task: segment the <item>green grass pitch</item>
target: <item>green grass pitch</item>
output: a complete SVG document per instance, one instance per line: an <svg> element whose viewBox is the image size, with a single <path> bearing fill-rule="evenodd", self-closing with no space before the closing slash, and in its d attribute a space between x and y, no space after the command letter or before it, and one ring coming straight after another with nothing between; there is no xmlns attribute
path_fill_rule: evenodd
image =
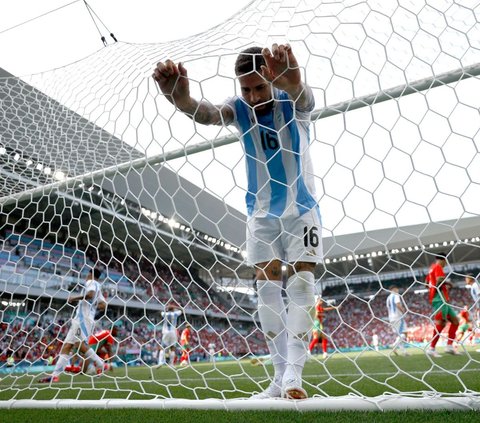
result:
<svg viewBox="0 0 480 423"><path fill-rule="evenodd" d="M131 399L176 398L197 399L216 398L221 399L244 398L268 385L272 367L268 365L253 366L248 359L239 362L200 363L184 368L121 367L101 377L63 375L59 382L51 385L37 383L38 375L23 374L3 376L0 380L0 400L21 399L47 400L52 399L101 399L120 398ZM392 355L391 351L336 354L325 360L318 358L307 362L304 373L304 386L310 396L338 396L352 394L374 396L386 393L403 393L435 390L443 393L480 392L480 354L469 348L469 353L458 356L445 355L441 358L431 359L421 350L410 349L412 356L406 357ZM157 418L163 414L169 422L174 413L185 411L188 418L179 416L179 421L187 421L192 416L196 416L195 421L209 421L216 414L214 422L233 421L238 417L241 421L271 421L272 417L278 422L291 413L267 412L226 412L224 421L221 412L214 411L168 410L133 410L90 410L90 414L102 413L106 417L96 421L108 421L121 411L126 419L114 421L128 421L128 415L133 412L132 419L145 413L144 421L148 421L150 413ZM13 418L5 421L27 421L29 412L38 417L45 411L49 422L55 422L53 415L61 416L58 421L76 421L78 410L26 410L1 410L3 418ZM396 421L383 418L395 418L404 413L403 423L410 421L408 416L414 416L411 421L422 421L423 415L428 417L428 413L417 412L377 414L383 419L370 421ZM324 422L338 414L334 421L339 422L345 417L351 422L365 413L357 412L328 413L320 413ZM301 413L295 420L307 422L311 413ZM451 412L438 412L435 421L442 416L452 416ZM466 412L454 421L459 422L471 412ZM255 419L251 420L239 417L245 413ZM467 421L480 421L477 411L474 418ZM23 415L24 420L15 420Z"/></svg>

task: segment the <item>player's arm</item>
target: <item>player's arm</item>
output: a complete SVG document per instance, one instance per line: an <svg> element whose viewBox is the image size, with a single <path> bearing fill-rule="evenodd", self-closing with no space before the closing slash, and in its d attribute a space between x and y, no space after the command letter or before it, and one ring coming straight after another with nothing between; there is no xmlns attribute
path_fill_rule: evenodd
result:
<svg viewBox="0 0 480 423"><path fill-rule="evenodd" d="M100 290L100 293L97 304L97 310L102 312L106 312L105 311L107 307L107 303L105 298L102 292Z"/></svg>
<svg viewBox="0 0 480 423"><path fill-rule="evenodd" d="M329 311L336 310L339 308L334 306L330 306L325 308L324 307L324 311Z"/></svg>
<svg viewBox="0 0 480 423"><path fill-rule="evenodd" d="M181 62L177 64L170 60L163 62L159 62L155 68L152 77L157 83L164 96L175 106L181 111L196 122L201 124L210 125L228 125L232 123L234 119L233 110L228 106L224 105L220 106L216 106L206 101L199 101L190 96L189 81L187 71Z"/></svg>
<svg viewBox="0 0 480 423"><path fill-rule="evenodd" d="M69 297L67 301L71 304L75 304L80 301L83 300L89 300L93 299L95 295L95 291L93 290L89 290L84 293L85 294L74 296Z"/></svg>
<svg viewBox="0 0 480 423"><path fill-rule="evenodd" d="M111 344L108 342L106 342L104 346L108 355L108 359L110 360L112 358L113 354L112 344Z"/></svg>
<svg viewBox="0 0 480 423"><path fill-rule="evenodd" d="M262 54L266 62L266 66L262 66L262 74L264 78L271 82L273 86L286 92L294 102L297 110L308 112L313 111L314 107L314 98L311 88L306 84L302 82L300 69L296 58L289 44L273 44L272 49L264 48Z"/></svg>
<svg viewBox="0 0 480 423"><path fill-rule="evenodd" d="M97 310L95 314L94 319L97 320L101 319L105 314L107 306L107 304L102 294L101 298L99 298L97 305Z"/></svg>

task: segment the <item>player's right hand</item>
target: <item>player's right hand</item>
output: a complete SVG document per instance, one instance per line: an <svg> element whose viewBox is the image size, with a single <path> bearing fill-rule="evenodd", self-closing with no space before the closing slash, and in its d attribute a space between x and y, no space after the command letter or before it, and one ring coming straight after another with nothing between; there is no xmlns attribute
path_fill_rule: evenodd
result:
<svg viewBox="0 0 480 423"><path fill-rule="evenodd" d="M184 67L182 63L175 64L172 60L167 60L164 62L158 62L153 72L152 77L158 84L162 92L167 98L171 102L179 107L184 102L190 99L189 82L186 68Z"/></svg>

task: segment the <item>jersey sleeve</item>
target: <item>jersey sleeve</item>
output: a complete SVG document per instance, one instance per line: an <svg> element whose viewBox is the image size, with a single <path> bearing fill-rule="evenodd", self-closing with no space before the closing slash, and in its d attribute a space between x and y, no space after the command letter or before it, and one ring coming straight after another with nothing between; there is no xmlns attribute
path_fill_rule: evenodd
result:
<svg viewBox="0 0 480 423"><path fill-rule="evenodd" d="M237 121L238 122L235 104L238 98L239 97L235 96L227 99L222 106L223 107L227 107L231 109L233 113L233 121L230 123L238 127Z"/></svg>
<svg viewBox="0 0 480 423"><path fill-rule="evenodd" d="M479 302L480 296L480 289L476 286L474 285L471 290L471 295L473 299L475 304L474 305L478 307L480 306ZM475 283L476 285L476 282Z"/></svg>

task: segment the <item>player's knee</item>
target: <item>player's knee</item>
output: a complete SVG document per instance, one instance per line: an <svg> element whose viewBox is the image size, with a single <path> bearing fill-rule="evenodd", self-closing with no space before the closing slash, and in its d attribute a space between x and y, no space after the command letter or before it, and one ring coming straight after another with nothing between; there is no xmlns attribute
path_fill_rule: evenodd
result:
<svg viewBox="0 0 480 423"><path fill-rule="evenodd" d="M281 267L282 267L280 260L271 260L273 261L258 263L256 265L256 276L257 280L281 280L282 271Z"/></svg>
<svg viewBox="0 0 480 423"><path fill-rule="evenodd" d="M295 273L301 272L305 272L303 271L314 273L316 265L316 263L304 262L298 262L294 264L291 267Z"/></svg>

